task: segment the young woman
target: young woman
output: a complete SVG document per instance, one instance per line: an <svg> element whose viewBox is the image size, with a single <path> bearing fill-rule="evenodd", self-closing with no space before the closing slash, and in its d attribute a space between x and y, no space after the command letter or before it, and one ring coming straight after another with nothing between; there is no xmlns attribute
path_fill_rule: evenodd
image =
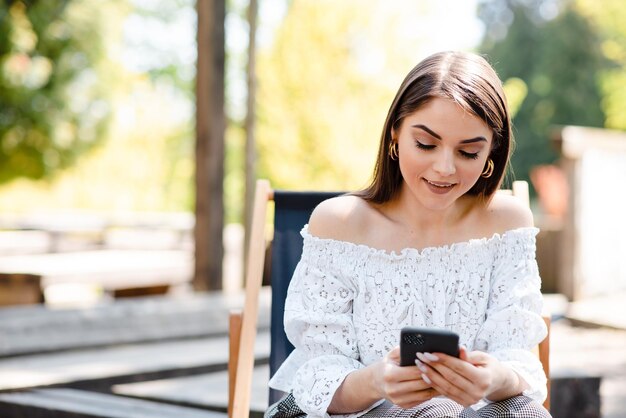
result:
<svg viewBox="0 0 626 418"><path fill-rule="evenodd" d="M295 349L271 380L269 385L290 395L269 409L266 416L298 416L321 417L339 415L378 417L550 417L540 404L546 397L546 378L540 362L531 351L547 334L541 315L542 300L535 254L535 235L531 211L515 198L495 193L503 180L512 141L510 119L501 82L489 64L481 56L459 52L435 53L417 65L405 78L390 108L382 134L373 181L367 189L325 201L317 207L302 232L304 243L302 258L291 282L285 308L285 330ZM453 330L460 335L462 345L460 359L439 353L418 354L415 366L399 367L399 333L405 325Z"/></svg>

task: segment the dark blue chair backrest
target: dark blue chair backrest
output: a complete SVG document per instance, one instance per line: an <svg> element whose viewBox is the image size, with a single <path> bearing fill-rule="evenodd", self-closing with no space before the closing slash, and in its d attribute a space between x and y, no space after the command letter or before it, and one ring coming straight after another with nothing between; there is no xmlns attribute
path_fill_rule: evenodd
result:
<svg viewBox="0 0 626 418"><path fill-rule="evenodd" d="M272 292L271 317L271 330L270 375L272 376L294 348L285 336L283 321L285 301L289 284L296 266L300 259L302 253L303 239L300 233L303 227L308 221L313 209L321 202L342 193L339 192L297 192L274 190L275 211L274 226L274 234L271 251L271 266L270 281ZM269 400L270 405L279 400L282 394L274 390L270 390Z"/></svg>

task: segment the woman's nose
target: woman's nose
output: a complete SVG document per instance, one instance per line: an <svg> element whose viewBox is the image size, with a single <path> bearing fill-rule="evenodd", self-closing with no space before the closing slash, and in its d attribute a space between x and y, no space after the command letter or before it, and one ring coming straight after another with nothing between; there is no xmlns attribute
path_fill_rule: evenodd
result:
<svg viewBox="0 0 626 418"><path fill-rule="evenodd" d="M451 151L441 150L436 157L433 167L435 171L439 174L443 176L448 176L453 175L456 171L454 160L454 156Z"/></svg>

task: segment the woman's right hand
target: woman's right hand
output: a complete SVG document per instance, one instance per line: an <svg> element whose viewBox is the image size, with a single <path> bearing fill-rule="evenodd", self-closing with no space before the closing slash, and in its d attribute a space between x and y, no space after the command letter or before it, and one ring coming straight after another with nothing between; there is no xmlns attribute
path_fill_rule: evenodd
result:
<svg viewBox="0 0 626 418"><path fill-rule="evenodd" d="M384 398L403 409L407 409L418 405L439 395L440 394L422 379L422 373L417 366L410 366L402 367L399 365L400 361L400 351L399 347L395 347L380 362L376 364L377 369L374 374L375 386L377 387L380 397Z"/></svg>

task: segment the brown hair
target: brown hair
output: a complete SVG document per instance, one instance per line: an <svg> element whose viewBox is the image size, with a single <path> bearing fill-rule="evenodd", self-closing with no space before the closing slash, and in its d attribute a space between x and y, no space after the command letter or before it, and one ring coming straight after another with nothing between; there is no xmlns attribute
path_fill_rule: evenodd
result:
<svg viewBox="0 0 626 418"><path fill-rule="evenodd" d="M501 185L509 159L509 155L513 140L509 112L501 81L494 70L485 59L478 55L464 52L440 52L427 57L412 69L402 83L389 109L381 137L373 179L370 186L355 194L369 201L376 203L384 203L396 196L402 183L402 178L398 161L390 158L389 149L393 129L398 131L404 119L434 98L439 97L453 100L464 109L479 117L492 129L493 137L489 158L493 160L494 166L493 174L488 178L481 177L467 193L487 201Z"/></svg>

